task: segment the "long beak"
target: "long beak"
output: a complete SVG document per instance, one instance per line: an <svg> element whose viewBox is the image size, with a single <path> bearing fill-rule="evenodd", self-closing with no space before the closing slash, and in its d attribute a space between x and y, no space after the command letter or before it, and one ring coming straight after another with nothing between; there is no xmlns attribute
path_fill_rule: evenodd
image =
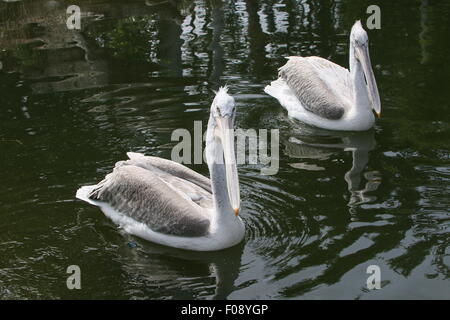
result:
<svg viewBox="0 0 450 320"><path fill-rule="evenodd" d="M238 176L236 160L234 148L234 135L233 122L232 118L228 117L216 117L216 122L218 126L218 134L221 140L223 148L228 193L229 195L230 202L236 216L238 215L240 207L240 194Z"/></svg>
<svg viewBox="0 0 450 320"><path fill-rule="evenodd" d="M362 47L357 47L356 50L357 56L362 66L365 76L367 83L367 87L369 98L371 102L373 109L379 118L381 114L381 104L377 86L371 64L368 48L368 44Z"/></svg>

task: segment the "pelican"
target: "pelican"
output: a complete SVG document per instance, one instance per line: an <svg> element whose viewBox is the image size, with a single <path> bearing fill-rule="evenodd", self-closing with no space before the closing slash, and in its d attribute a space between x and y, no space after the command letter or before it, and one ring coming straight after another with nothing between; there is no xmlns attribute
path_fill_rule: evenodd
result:
<svg viewBox="0 0 450 320"><path fill-rule="evenodd" d="M280 104L287 109L289 116L314 126L331 130L354 131L362 131L370 129L375 121L372 109L380 116L381 110L381 105L377 86L371 66L368 48L368 35L358 20L352 27L350 37L349 70L320 57L288 57L288 62L279 69L279 78L264 88L265 92L279 100Z"/></svg>
<svg viewBox="0 0 450 320"><path fill-rule="evenodd" d="M148 156L137 153L127 153L129 160L117 162L112 172L96 185L81 187L76 193L77 198L100 207L105 214L129 233L156 243L177 248L199 251L213 251L233 246L242 241L245 233L244 223L238 215L240 206L240 196L237 169L235 157L233 128L236 111L234 98L228 94L228 87L222 87L218 91L212 103L206 136L206 145L205 154L211 178L211 180L178 163L161 158Z"/></svg>

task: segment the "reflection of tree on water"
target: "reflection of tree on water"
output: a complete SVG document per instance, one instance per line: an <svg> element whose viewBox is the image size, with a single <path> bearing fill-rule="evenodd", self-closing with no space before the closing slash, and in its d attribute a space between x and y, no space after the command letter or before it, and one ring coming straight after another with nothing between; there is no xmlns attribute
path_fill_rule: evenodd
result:
<svg viewBox="0 0 450 320"><path fill-rule="evenodd" d="M352 165L349 171L346 172L344 178L347 183L350 196L348 204L351 208L361 204L375 201L376 197L369 194L371 192L376 190L380 184L381 180L377 171L364 172L369 160L369 152L375 148L374 130L370 130L365 132L333 132L305 126L300 128L295 135L290 137L286 144L286 153L292 158L309 160L313 159L316 164L309 164L308 162L292 163L290 165L295 168L307 170L324 170L324 168L317 165L321 161L328 160L333 155L342 151L350 151L352 154ZM361 180L363 174L367 181L364 187L361 186Z"/></svg>
<svg viewBox="0 0 450 320"><path fill-rule="evenodd" d="M224 55L224 51L222 45L220 44L222 35L224 28L224 19L223 4L221 0L215 0L211 2L212 8L211 20L212 34L212 38L211 43L208 49L212 51L210 59L212 60L212 69L210 77L210 81L216 86L221 86L220 78L223 74L224 68L224 63L223 59Z"/></svg>
<svg viewBox="0 0 450 320"><path fill-rule="evenodd" d="M259 10L258 1L250 1L246 1L246 10L248 14L248 20L249 54L249 61L252 66L252 73L263 76L268 72L265 67L266 61L265 50L267 35L262 31L260 18L258 12Z"/></svg>
<svg viewBox="0 0 450 320"><path fill-rule="evenodd" d="M269 74L273 68L267 56L275 57L278 61L288 54L318 54L313 50L320 49L322 55L328 55L333 42L330 36L335 31L330 19L335 18L337 6L327 2L324 6L311 1L288 2L284 3L246 1L243 5L233 2L224 2L220 0L194 2L188 1L94 1L80 1L83 15L81 31L69 30L65 27L67 16L65 10L67 2L38 0L15 3L0 3L0 24L7 16L8 22L5 36L0 36L0 43L8 48L23 42L40 41L39 47L28 51L27 56L22 55L18 57L21 62L28 60L28 64L19 67L26 77L37 82L32 87L39 92L61 91L103 86L113 83L120 77L141 77L137 80L143 81L143 70L149 73L162 71L173 76L189 76L209 78L214 85L219 85L218 77L226 69L247 69L249 65L252 73L260 78ZM232 56L240 57L232 64L226 64L225 60Z"/></svg>
<svg viewBox="0 0 450 320"><path fill-rule="evenodd" d="M171 75L182 76L181 53L181 18L179 10L170 3L148 7L144 1L116 2L82 2L82 27L81 31L69 30L66 26L66 4L62 2L49 2L41 0L13 3L0 3L0 25L4 30L0 36L0 44L9 51L5 69L11 71L20 71L25 79L32 80L32 91L41 93L74 90L104 86L116 82L118 72L122 77L134 71L134 78L144 70L153 71L161 69L171 70Z"/></svg>

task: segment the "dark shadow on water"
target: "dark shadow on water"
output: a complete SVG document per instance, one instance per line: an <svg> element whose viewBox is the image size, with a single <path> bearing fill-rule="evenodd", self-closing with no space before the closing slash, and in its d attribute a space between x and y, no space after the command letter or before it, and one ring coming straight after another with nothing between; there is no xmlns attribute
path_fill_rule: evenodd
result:
<svg viewBox="0 0 450 320"><path fill-rule="evenodd" d="M124 248L122 258L126 260L123 267L129 273L139 273L141 279L145 279L145 282L158 281L164 280L177 286L176 282L180 281L184 278L193 280L197 277L202 283L202 278L213 278L215 283L204 282L205 287L202 291L200 286L196 287L194 292L199 292L205 296L205 290L208 298L224 300L236 289L235 282L239 275L241 266L241 259L245 245L245 241L225 250L206 252L200 252L177 249L159 245L152 243L127 235L123 235L124 239L128 241L128 247ZM184 296L182 292L173 292L173 298L197 298L194 296L190 297ZM153 270L155 260L159 264L165 266L164 273L157 269ZM189 277L186 272L186 268L191 269ZM163 273L167 274L167 279L162 279ZM214 287L212 293L210 286Z"/></svg>
<svg viewBox="0 0 450 320"><path fill-rule="evenodd" d="M276 76L287 55L321 56L348 68L348 35L354 20L365 19L369 1L264 0L239 2L215 0L186 1L158 0L78 1L83 11L82 30L68 30L65 25L68 1L25 0L12 2L0 1L0 148L0 180L5 182L0 188L0 296L16 298L206 299L215 298L344 298L450 297L443 285L449 279L448 240L449 177L448 150L450 131L448 106L450 65L449 26L450 6L446 1L382 2L382 29L368 30L372 64L382 100L383 117L377 121L375 130L358 133L324 131L289 120L278 102L262 91ZM192 133L194 120L206 123L214 89L227 83L238 104L237 126L247 129L280 129L280 171L274 176L262 176L258 165L241 165L239 171L247 240L237 247L218 253L193 253L165 248L124 235L97 210L73 198L78 186L98 182L128 150L170 159L172 130L184 127ZM385 278L381 297L365 289L365 265L379 262ZM68 292L64 285L67 263L78 263L85 272L83 293ZM201 174L208 174L206 165L190 166Z"/></svg>
<svg viewBox="0 0 450 320"><path fill-rule="evenodd" d="M291 167L303 170L316 171L327 170L319 164L326 163L332 155L342 152L350 152L352 156L351 168L345 174L344 178L348 186L348 190L350 194L348 198L348 206L352 208L361 204L375 201L376 197L370 195L370 192L376 191L381 182L380 172L376 171L364 172L369 161L369 155L376 145L374 129L362 132L336 132L315 128L292 120L295 126L285 144L286 147L285 152L290 158L303 160L303 162L290 163ZM360 185L363 178L367 181L364 186ZM313 164L308 163L308 160L315 160Z"/></svg>

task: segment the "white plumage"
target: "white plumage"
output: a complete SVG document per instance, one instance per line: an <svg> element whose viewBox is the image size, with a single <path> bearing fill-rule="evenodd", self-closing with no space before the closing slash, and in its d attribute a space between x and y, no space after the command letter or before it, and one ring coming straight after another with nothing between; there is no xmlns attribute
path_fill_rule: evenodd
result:
<svg viewBox="0 0 450 320"><path fill-rule="evenodd" d="M373 126L375 119L372 109L380 115L380 101L376 84L371 66L368 50L368 37L358 20L352 28L350 39L350 71L334 63L319 57L288 57L288 62L279 69L279 78L265 88L265 92L278 99L281 105L287 109L289 116L309 124L319 127L332 130L345 130L358 131L367 130Z"/></svg>
<svg viewBox="0 0 450 320"><path fill-rule="evenodd" d="M240 203L239 188L232 133L235 113L234 99L228 95L226 88L221 88L212 103L207 135L206 150L211 180L178 163L161 158L145 156L138 153L128 153L129 160L117 162L114 170L96 185L81 187L76 193L77 198L100 207L104 213L127 232L156 243L178 248L201 251L219 250L238 244L244 238L245 226L238 215Z"/></svg>

